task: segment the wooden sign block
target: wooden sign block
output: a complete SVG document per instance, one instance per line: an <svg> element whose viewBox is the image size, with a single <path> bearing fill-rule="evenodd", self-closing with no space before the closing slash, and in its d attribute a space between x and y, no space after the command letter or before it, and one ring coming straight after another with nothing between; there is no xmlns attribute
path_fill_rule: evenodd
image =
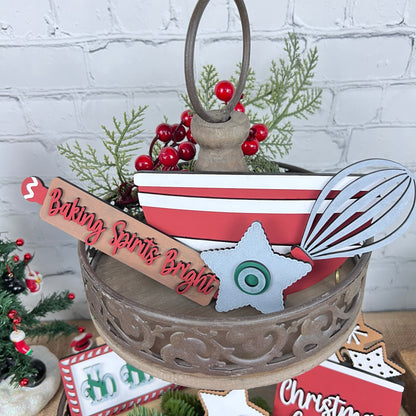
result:
<svg viewBox="0 0 416 416"><path fill-rule="evenodd" d="M225 415L230 416L269 416L269 413L253 403L249 401L247 390L218 391L200 390L198 394L205 412L205 416L221 416Z"/></svg>
<svg viewBox="0 0 416 416"><path fill-rule="evenodd" d="M399 414L403 389L402 385L329 361L325 361L320 365L301 375L278 384L276 391L273 414L281 416L322 416L326 415L349 416L395 416Z"/></svg>
<svg viewBox="0 0 416 416"><path fill-rule="evenodd" d="M139 221L68 182L60 178L53 179L48 190L44 187L40 179L32 177L25 180L22 185L22 192L25 199L43 204L39 215L43 220L84 242L88 246L92 246L148 276L184 296L202 305L207 305L215 294L219 285L216 275L205 265L198 252L153 228Z"/></svg>
<svg viewBox="0 0 416 416"><path fill-rule="evenodd" d="M416 409L416 344L414 346L398 351L394 357L405 370L405 373L402 377L403 382L405 387L403 395L403 406L411 416Z"/></svg>
<svg viewBox="0 0 416 416"><path fill-rule="evenodd" d="M61 359L59 365L63 383L71 416L85 416L116 415L131 410L136 403L141 405L147 402L158 399L166 391L177 387L176 385L156 378L128 364L105 344L96 348Z"/></svg>

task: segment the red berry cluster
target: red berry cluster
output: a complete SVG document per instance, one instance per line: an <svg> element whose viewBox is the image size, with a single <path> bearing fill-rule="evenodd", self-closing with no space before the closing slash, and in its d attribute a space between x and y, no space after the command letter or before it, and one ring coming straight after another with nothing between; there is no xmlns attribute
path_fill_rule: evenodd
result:
<svg viewBox="0 0 416 416"><path fill-rule="evenodd" d="M267 138L268 134L268 130L266 125L259 123L252 125L248 136L241 146L243 154L249 156L256 154L259 149L259 143ZM232 83L228 81L220 81L215 88L215 94L218 99L222 101L226 104L230 101L234 94L234 87ZM239 111L244 113L245 111L244 105L239 101L233 111ZM244 97L242 95L241 99Z"/></svg>
<svg viewBox="0 0 416 416"><path fill-rule="evenodd" d="M155 170L160 167L165 171L174 171L179 170L178 163L180 160L185 161L191 161L194 157L196 153L195 143L190 128L192 117L190 110L187 110L182 113L180 123L171 125L166 123L159 124L156 129L156 135L151 144L148 155L140 155L135 162L135 167L137 171L146 170ZM158 140L164 144L155 161L152 156L154 145Z"/></svg>
<svg viewBox="0 0 416 416"><path fill-rule="evenodd" d="M268 135L268 130L265 124L258 123L253 125L250 129L249 134L247 138L243 143L241 147L244 155L250 156L256 154L259 149L260 142L266 139Z"/></svg>
<svg viewBox="0 0 416 416"><path fill-rule="evenodd" d="M156 129L156 134L150 145L149 153L138 156L135 162L135 167L137 171L148 170L155 170L160 168L164 171L174 171L179 170L178 164L180 160L185 161L191 161L195 157L196 151L195 142L192 136L190 127L192 118L191 110L187 110L182 113L180 123L171 125L166 123L159 124ZM244 155L253 155L258 152L260 142L266 139L268 135L268 128L263 124L258 123L253 125L247 138L241 146ZM224 80L217 83L214 90L215 96L226 104L232 99L235 91L233 84ZM159 141L162 142L163 146L155 160L152 156L154 145ZM239 101L233 110L245 113L245 106Z"/></svg>

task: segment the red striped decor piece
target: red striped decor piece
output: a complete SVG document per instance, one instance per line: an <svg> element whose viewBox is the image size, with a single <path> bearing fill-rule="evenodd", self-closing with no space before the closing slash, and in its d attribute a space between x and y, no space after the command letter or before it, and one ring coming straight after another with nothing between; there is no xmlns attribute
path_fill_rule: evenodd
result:
<svg viewBox="0 0 416 416"><path fill-rule="evenodd" d="M135 183L138 187L140 203L148 223L159 230L182 241L199 250L205 250L237 243L254 221L260 221L272 246L285 246L280 249L275 250L284 254L288 253L292 245L300 243L312 207L321 190L332 177L331 175L311 175L291 174L275 175L187 173L139 172L135 177ZM307 276L286 289L285 294L296 292L318 282L336 270L347 259L316 260L311 272ZM336 196L355 177L348 177L336 186L333 192L329 194L329 200Z"/></svg>

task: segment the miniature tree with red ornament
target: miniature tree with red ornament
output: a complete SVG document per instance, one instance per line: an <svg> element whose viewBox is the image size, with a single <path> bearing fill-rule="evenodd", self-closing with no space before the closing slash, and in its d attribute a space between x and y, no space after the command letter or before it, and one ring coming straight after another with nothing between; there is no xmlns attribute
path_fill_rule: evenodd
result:
<svg viewBox="0 0 416 416"><path fill-rule="evenodd" d="M52 337L74 333L78 328L62 321L40 321L48 312L55 312L67 309L71 305L74 298L73 294L65 291L42 298L36 306L30 311L26 310L19 296L27 291L25 280L25 274L33 255L26 253L21 260L17 252L24 243L22 239L11 241L0 237L0 375L0 381L7 380L11 385L32 386L38 385L44 379L45 367L41 361L31 358L32 351L25 338L34 338L45 335Z"/></svg>

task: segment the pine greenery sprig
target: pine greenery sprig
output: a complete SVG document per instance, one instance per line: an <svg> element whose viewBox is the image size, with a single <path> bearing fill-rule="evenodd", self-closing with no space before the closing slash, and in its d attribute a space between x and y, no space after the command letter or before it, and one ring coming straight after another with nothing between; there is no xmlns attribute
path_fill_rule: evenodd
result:
<svg viewBox="0 0 416 416"><path fill-rule="evenodd" d="M258 83L253 68L249 69L242 101L251 124L262 123L266 125L269 131L268 137L262 141L257 155L245 158L250 171L262 173L279 172L279 167L276 160L288 154L291 148L294 129L292 122L294 118L306 119L321 106L322 90L313 86L312 82L318 59L317 47L303 51L298 37L291 32L284 41L285 57L271 62L269 77L264 83ZM70 166L81 181L87 182L88 192L111 201L139 219L143 217L140 206L137 202L137 193L132 186L133 173L128 168L140 141L139 137L146 107L140 107L129 115L124 113L123 123L113 118L114 130L110 130L102 126L108 139L103 141L104 148L107 152L102 159L98 157L96 149L89 145L83 149L77 140L72 149L68 144L58 146L58 150L70 161ZM214 94L215 87L219 80L219 75L214 65L204 65L197 86L197 92L202 105L207 110L219 108L221 104ZM163 143L157 141L152 149L153 160L157 159ZM241 65L237 65L236 71L230 80L235 86L239 77ZM191 102L186 94L180 94L181 98L186 107L192 110ZM192 171L193 162L182 167Z"/></svg>
<svg viewBox="0 0 416 416"><path fill-rule="evenodd" d="M162 413L155 409L150 409L143 406L135 406L128 414L128 416L166 416Z"/></svg>
<svg viewBox="0 0 416 416"><path fill-rule="evenodd" d="M260 154L269 155L273 158L287 154L291 147L291 140L294 130L290 118L306 118L317 110L321 106L322 90L317 88L311 88L315 69L318 61L318 52L316 47L307 51L306 57L302 57L299 40L296 35L290 34L285 40L286 59L280 58L279 65L273 60L271 64L270 75L268 81L262 85L244 101L246 107L253 106L267 113L260 117L257 113L251 111L249 118L253 123L260 122L266 124L272 135L265 140L260 149ZM281 123L286 120L284 124Z"/></svg>
<svg viewBox="0 0 416 416"><path fill-rule="evenodd" d="M45 317L47 313L60 311L68 309L72 303L68 296L69 296L69 291L68 290L61 292L55 292L47 297L42 298L36 306L27 314L27 319L31 320L35 318Z"/></svg>
<svg viewBox="0 0 416 416"><path fill-rule="evenodd" d="M27 336L31 339L36 339L36 338L45 336L49 339L53 338L58 334L61 336L67 336L72 334L77 330L74 326L64 321L54 320L52 321L47 321L47 326L43 323L34 326L22 325L22 328Z"/></svg>
<svg viewBox="0 0 416 416"><path fill-rule="evenodd" d="M114 130L102 126L107 138L102 142L106 151L101 160L97 154L97 150L88 143L84 150L77 140L72 148L67 144L58 146L58 151L70 161L70 167L77 175L81 181L87 182L88 191L97 196L109 199L114 198L120 185L131 181L133 174L130 170L130 163L136 152L140 147L142 140L138 136L143 132L142 127L145 111L148 106L141 106L136 110L132 110L130 114L124 113L122 122L113 117Z"/></svg>
<svg viewBox="0 0 416 416"><path fill-rule="evenodd" d="M128 416L201 416L205 415L205 410L197 395L188 393L182 390L169 390L162 394L162 402L161 400L162 413L157 410L153 410L140 406L134 407L128 414ZM271 409L266 400L261 397L257 397L251 400L254 404L267 411L271 416Z"/></svg>
<svg viewBox="0 0 416 416"><path fill-rule="evenodd" d="M203 416L205 412L201 403L199 399L196 395L189 394L181 390L172 390L165 392L162 396L162 408L166 414L166 416Z"/></svg>
<svg viewBox="0 0 416 416"><path fill-rule="evenodd" d="M312 81L318 60L318 52L316 47L307 51L305 57L302 53L299 40L295 34L290 34L285 40L284 50L286 54L285 58L279 59L279 65L275 60L271 62L269 79L265 82L258 85L254 69L250 68L247 77L242 102L245 107L247 116L252 124L263 123L268 127L269 135L267 139L262 142L258 154L254 157L245 158L252 172L273 172L278 170L278 164L269 162L283 157L288 154L292 146L292 138L294 131L291 118L305 119L321 106L322 90L318 88L312 88ZM197 90L201 103L208 111L219 106L219 102L213 94L214 88L219 79L216 69L211 64L203 67ZM230 81L236 86L240 74L241 64L239 64L234 74L230 77ZM188 95L180 95L186 107L192 108Z"/></svg>

